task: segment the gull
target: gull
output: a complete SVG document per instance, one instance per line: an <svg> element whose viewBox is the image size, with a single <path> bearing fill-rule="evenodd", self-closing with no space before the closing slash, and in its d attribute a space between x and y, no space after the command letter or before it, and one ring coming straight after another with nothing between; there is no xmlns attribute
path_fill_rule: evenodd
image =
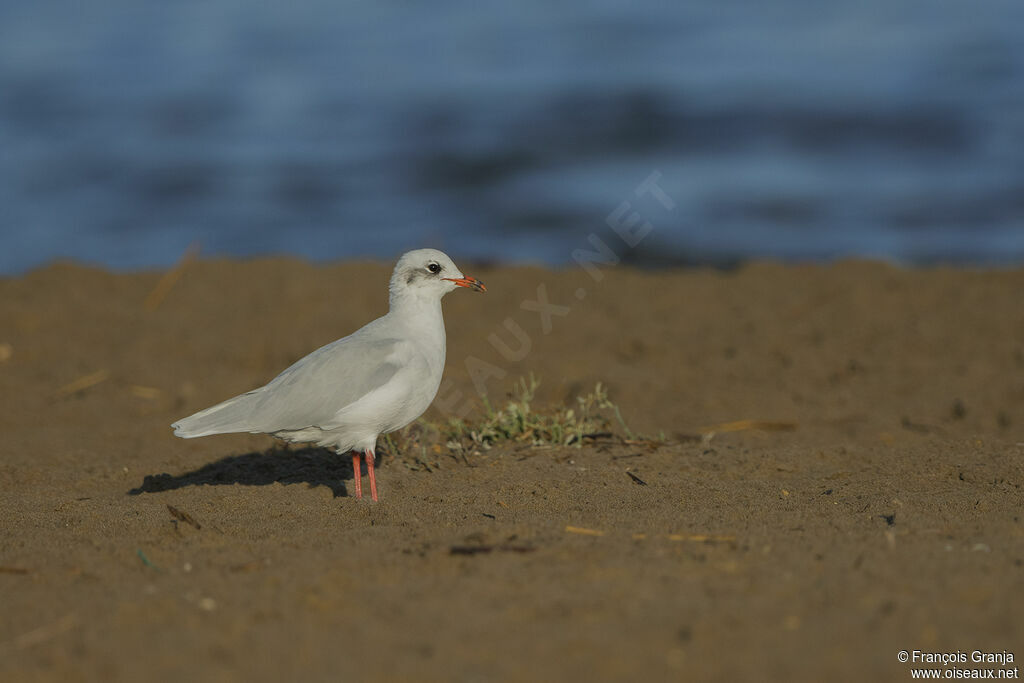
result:
<svg viewBox="0 0 1024 683"><path fill-rule="evenodd" d="M226 433L265 433L292 442L305 442L335 449L340 456L352 450L356 498L362 498L360 454L364 454L372 500L378 501L374 465L377 436L400 429L422 415L437 394L445 364L446 338L441 306L442 296L460 287L486 292L483 282L463 275L447 255L435 249L420 249L404 253L397 262L389 283L389 312L350 335L319 348L287 368L265 386L227 400L173 423L175 436L190 438Z"/></svg>

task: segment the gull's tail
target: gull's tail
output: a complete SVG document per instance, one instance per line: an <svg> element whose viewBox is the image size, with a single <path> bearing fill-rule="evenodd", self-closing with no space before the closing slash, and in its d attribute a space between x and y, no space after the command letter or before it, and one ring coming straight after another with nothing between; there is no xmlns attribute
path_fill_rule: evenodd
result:
<svg viewBox="0 0 1024 683"><path fill-rule="evenodd" d="M184 438L193 438L216 434L254 431L251 421L252 414L262 389L257 389L230 399L182 419L172 425L175 435Z"/></svg>

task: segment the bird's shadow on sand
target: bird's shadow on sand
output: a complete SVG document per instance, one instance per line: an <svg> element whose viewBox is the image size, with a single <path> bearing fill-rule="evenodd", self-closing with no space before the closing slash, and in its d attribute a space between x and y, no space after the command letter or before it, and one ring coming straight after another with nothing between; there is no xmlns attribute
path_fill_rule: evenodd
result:
<svg viewBox="0 0 1024 683"><path fill-rule="evenodd" d="M241 484L255 486L279 483L286 484L305 483L312 487L323 486L330 488L335 498L348 496L344 481L353 478L352 459L323 448L310 447L296 450L276 448L265 451L229 456L180 475L164 473L145 476L140 486L128 491L129 496L173 490L189 486Z"/></svg>

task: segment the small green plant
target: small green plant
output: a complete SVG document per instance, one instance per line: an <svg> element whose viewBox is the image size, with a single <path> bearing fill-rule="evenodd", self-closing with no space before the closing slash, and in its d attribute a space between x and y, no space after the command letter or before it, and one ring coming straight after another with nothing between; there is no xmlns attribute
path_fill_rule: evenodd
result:
<svg viewBox="0 0 1024 683"><path fill-rule="evenodd" d="M434 442L433 450L439 453L442 444L454 455L483 451L504 443L519 444L529 447L581 446L587 441L615 437L613 423L617 424L625 438L632 440L635 436L625 423L618 407L608 397L606 388L599 381L591 392L577 397L573 405L538 411L533 404L539 380L533 374L518 381L505 404L496 409L484 398L482 417L468 420L453 418L440 424L421 421L407 429L397 438L391 435L383 437L381 446L388 453L415 452L417 447L425 453L424 443Z"/></svg>
<svg viewBox="0 0 1024 683"><path fill-rule="evenodd" d="M469 465L466 455L481 452L506 444L525 448L544 447L580 447L586 443L607 439L637 442L638 438L627 426L617 405L610 400L605 386L599 381L591 392L577 397L571 405L538 410L533 404L539 381L533 374L517 382L504 405L496 409L485 397L482 401L482 415L469 419L451 418L445 422L437 423L421 419L400 431L382 436L378 444L379 453L398 457L411 469L431 471L431 466L437 466L436 457L445 452L450 456ZM651 441L639 437L639 441L650 444L661 443L665 440Z"/></svg>

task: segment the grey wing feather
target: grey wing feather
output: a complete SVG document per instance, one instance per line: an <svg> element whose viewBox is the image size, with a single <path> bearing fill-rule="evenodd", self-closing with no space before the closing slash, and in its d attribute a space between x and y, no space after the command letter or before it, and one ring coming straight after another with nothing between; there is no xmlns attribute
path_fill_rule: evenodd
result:
<svg viewBox="0 0 1024 683"><path fill-rule="evenodd" d="M372 335L361 334L365 329L320 348L289 367L264 387L240 395L172 424L176 435L188 438L220 433L243 432L273 433L284 430L296 430L329 422L339 410L386 383L400 369L393 357L399 343L398 339L371 339Z"/></svg>

